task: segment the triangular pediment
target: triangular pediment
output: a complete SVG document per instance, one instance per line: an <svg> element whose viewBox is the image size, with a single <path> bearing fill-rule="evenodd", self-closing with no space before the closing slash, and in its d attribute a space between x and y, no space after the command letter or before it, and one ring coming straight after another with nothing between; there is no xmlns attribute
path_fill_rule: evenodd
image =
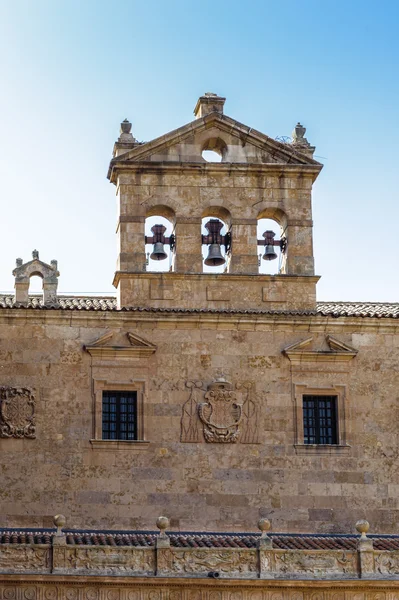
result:
<svg viewBox="0 0 399 600"><path fill-rule="evenodd" d="M131 332L124 333L122 332L107 332L95 340L83 347L91 356L102 358L134 358L147 357L151 355L157 350L156 346L147 340Z"/></svg>
<svg viewBox="0 0 399 600"><path fill-rule="evenodd" d="M307 362L311 361L326 362L332 361L336 362L352 360L357 355L358 350L327 334L325 338L325 349L313 349L313 338L309 337L305 339L290 345L283 349L282 353L289 358L290 362Z"/></svg>
<svg viewBox="0 0 399 600"><path fill-rule="evenodd" d="M207 164L201 153L205 149L215 149L212 145L219 144L219 149L223 157L222 163L281 164L323 166L306 153L306 148L294 144L277 141L264 134L244 125L225 115L215 112L198 119L151 141L138 145L118 156L111 161L109 177L111 177L112 168L118 166L118 163L153 162L185 162Z"/></svg>

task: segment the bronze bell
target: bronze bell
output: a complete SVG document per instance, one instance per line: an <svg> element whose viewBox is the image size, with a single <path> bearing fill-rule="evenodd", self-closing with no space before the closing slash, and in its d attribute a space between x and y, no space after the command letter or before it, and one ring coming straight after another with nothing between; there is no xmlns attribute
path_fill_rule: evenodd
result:
<svg viewBox="0 0 399 600"><path fill-rule="evenodd" d="M210 266L218 266L224 264L225 260L221 252L220 244L216 243L212 243L209 247L208 255L204 262L205 265Z"/></svg>
<svg viewBox="0 0 399 600"><path fill-rule="evenodd" d="M273 260L277 258L277 255L274 250L274 246L270 244L269 244L265 246L265 252L262 258L269 261Z"/></svg>
<svg viewBox="0 0 399 600"><path fill-rule="evenodd" d="M277 258L277 255L274 250L274 240L275 234L272 230L268 230L263 233L263 237L265 238L265 252L262 258L269 261Z"/></svg>
<svg viewBox="0 0 399 600"><path fill-rule="evenodd" d="M158 260L163 260L167 258L167 254L165 252L164 248L164 244L161 242L155 242L154 244L153 251L150 256L150 259L160 261Z"/></svg>

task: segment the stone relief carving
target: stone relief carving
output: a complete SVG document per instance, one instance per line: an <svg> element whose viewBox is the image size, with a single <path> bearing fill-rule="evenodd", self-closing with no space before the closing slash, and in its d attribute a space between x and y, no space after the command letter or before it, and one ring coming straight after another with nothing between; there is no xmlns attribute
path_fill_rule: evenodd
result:
<svg viewBox="0 0 399 600"><path fill-rule="evenodd" d="M7 438L11 437L16 438L35 438L35 399L33 390L28 388L0 387L0 437Z"/></svg>
<svg viewBox="0 0 399 600"><path fill-rule="evenodd" d="M196 573L207 573L210 571L216 571L228 574L248 574L253 573L256 577L257 569L257 557L256 552L249 550L222 550L218 551L198 550L168 550L161 551L158 557L158 569L163 573L185 574Z"/></svg>
<svg viewBox="0 0 399 600"><path fill-rule="evenodd" d="M0 548L0 570L10 572L18 572L41 571L49 567L49 549L29 546L20 546L16 547L1 545Z"/></svg>
<svg viewBox="0 0 399 600"><path fill-rule="evenodd" d="M319 551L313 552L287 551L289 552L274 553L275 571L283 573L303 573L319 575L335 573L339 574L344 573L356 573L356 558L355 553L330 551L332 552L325 552Z"/></svg>
<svg viewBox="0 0 399 600"><path fill-rule="evenodd" d="M123 548L103 547L85 548L75 547L71 547L54 549L57 553L54 562L55 570L74 570L82 572L93 571L100 571L103 573L117 573L130 572L153 573L155 566L155 557L154 552L150 549L146 550L128 547Z"/></svg>
<svg viewBox="0 0 399 600"><path fill-rule="evenodd" d="M209 384L206 389L202 381L187 381L186 386L190 391L189 397L182 407L181 428L181 441L194 443L203 441L221 443L259 443L259 411L260 397L255 392L255 385L251 382L241 382L234 386L222 377Z"/></svg>
<svg viewBox="0 0 399 600"><path fill-rule="evenodd" d="M399 553L395 552L391 552L387 553L383 552L375 555L375 564L377 572L383 575L395 575L399 574Z"/></svg>
<svg viewBox="0 0 399 600"><path fill-rule="evenodd" d="M204 397L207 402L203 402L198 405L198 413L203 425L203 434L207 442L233 443L237 441L240 432L239 427L242 417L242 404L238 403L235 392L231 389L232 387L230 383L221 378L213 382L209 385Z"/></svg>

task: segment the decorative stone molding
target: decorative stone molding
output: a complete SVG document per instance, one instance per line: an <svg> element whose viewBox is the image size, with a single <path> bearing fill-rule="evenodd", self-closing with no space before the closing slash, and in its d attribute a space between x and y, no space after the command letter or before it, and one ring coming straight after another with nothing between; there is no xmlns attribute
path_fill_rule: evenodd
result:
<svg viewBox="0 0 399 600"><path fill-rule="evenodd" d="M155 353L157 349L156 346L147 340L130 332L125 333L130 345L120 345L109 345L108 343L116 337L113 332L108 332L89 344L84 346L84 349L93 357L104 359L133 358L139 358L148 357Z"/></svg>
<svg viewBox="0 0 399 600"><path fill-rule="evenodd" d="M234 386L221 377L208 385L205 389L202 381L187 381L186 386L190 391L189 397L182 407L181 428L181 441L195 443L205 441L209 443L259 443L259 429L258 418L260 398L255 391L255 385L251 382L240 382Z"/></svg>
<svg viewBox="0 0 399 600"><path fill-rule="evenodd" d="M35 398L34 391L29 388L0 387L0 438L28 438L33 439L36 437L35 432Z"/></svg>
<svg viewBox="0 0 399 600"><path fill-rule="evenodd" d="M14 303L24 306L28 305L29 295L29 289L30 277L36 275L41 277L43 281L43 306L52 306L57 305L57 290L59 274L57 260L52 260L50 265L39 260L39 252L35 249L32 253L32 260L24 264L21 258L16 258L16 267L12 273L15 278L15 290Z"/></svg>
<svg viewBox="0 0 399 600"><path fill-rule="evenodd" d="M319 350L304 349L313 341L312 336L294 344L290 345L283 349L282 353L289 358L292 363L315 362L344 362L352 360L357 355L358 351L354 348L336 339L329 335L326 336L326 341L330 349L325 351Z"/></svg>

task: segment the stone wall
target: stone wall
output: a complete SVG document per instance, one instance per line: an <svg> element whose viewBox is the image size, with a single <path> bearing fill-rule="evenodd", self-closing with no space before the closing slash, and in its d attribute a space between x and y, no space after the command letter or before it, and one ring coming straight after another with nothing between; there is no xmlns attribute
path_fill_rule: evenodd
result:
<svg viewBox="0 0 399 600"><path fill-rule="evenodd" d="M61 512L67 515L69 527L143 529L153 528L154 519L162 513L170 517L173 530L252 531L259 517L270 517L274 531L307 532L350 532L356 519L368 518L373 532L398 532L398 436L399 338L397 321L388 319L329 319L315 316L146 313L7 309L0 311L0 383L3 401L18 403L24 426L10 430L17 419L7 412L8 424L0 439L1 463L1 525L12 527L52 526L52 515ZM138 389L143 442L118 442L99 441L102 389ZM300 400L307 390L335 393L339 398L339 445L332 447L305 446L301 437ZM199 418L198 405L203 403L213 381L227 379L226 389L242 409L241 421L225 443Z"/></svg>

